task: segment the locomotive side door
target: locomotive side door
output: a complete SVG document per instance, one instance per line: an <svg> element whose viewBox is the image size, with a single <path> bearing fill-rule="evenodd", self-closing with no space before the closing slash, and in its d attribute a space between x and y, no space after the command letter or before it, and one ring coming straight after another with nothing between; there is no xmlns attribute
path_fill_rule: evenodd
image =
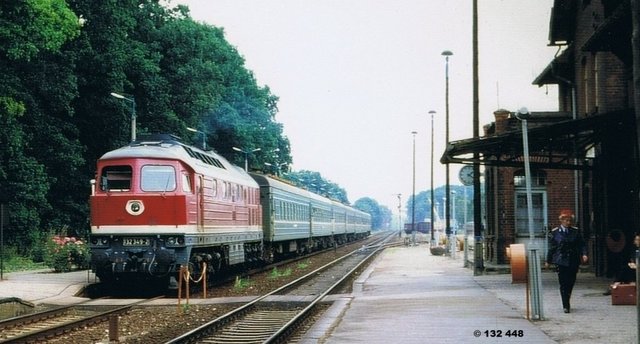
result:
<svg viewBox="0 0 640 344"><path fill-rule="evenodd" d="M205 201L205 184L204 186L205 181L204 176L200 175L197 180L197 184L196 189L198 194L197 197L197 212L198 210L197 219L197 232L204 232L204 211L205 205L204 207Z"/></svg>

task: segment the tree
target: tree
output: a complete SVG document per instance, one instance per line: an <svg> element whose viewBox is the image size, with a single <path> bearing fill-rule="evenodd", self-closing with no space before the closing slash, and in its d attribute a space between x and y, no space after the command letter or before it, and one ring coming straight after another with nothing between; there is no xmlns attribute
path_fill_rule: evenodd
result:
<svg viewBox="0 0 640 344"><path fill-rule="evenodd" d="M18 119L23 116L26 109L24 105L8 97L0 97L0 125L3 129L0 133L0 144L3 148L0 152L0 203L6 204L8 219L5 220L8 228L6 239L9 244L13 244L21 242L29 243L30 231L38 228L40 224L40 211L48 206L46 195L48 188L43 166L31 157L25 155L25 136ZM25 250L29 246L19 246Z"/></svg>
<svg viewBox="0 0 640 344"><path fill-rule="evenodd" d="M58 51L65 42L79 34L79 24L78 19L68 6L64 0L5 0L0 3L0 52L5 59L15 61L20 60L29 61L44 51Z"/></svg>
<svg viewBox="0 0 640 344"><path fill-rule="evenodd" d="M327 180L318 172L303 170L296 172L286 173L285 178L291 181L295 185L326 197L340 202L344 204L349 204L348 198L345 190L337 184Z"/></svg>
<svg viewBox="0 0 640 344"><path fill-rule="evenodd" d="M392 213L390 209L384 206L381 206L378 202L373 199L368 197L358 199L354 204L354 207L358 209L371 215L372 228L375 230L384 228L388 229L391 222Z"/></svg>
<svg viewBox="0 0 640 344"><path fill-rule="evenodd" d="M275 121L278 99L266 86L260 87L237 50L225 40L223 29L195 22L184 5L168 9L161 0L8 0L0 2L0 100L0 124L4 130L0 133L0 192L11 213L9 225L13 231L7 240L28 247L30 234L67 226L76 236L87 233L89 181L95 174L95 162L103 153L130 143L130 120L134 110L138 119L137 132L172 133L190 139L187 127L195 127L207 133L208 145L239 165L244 160L231 147L253 147L262 149L251 161L254 168L261 168L265 162L285 165L291 162L289 140L284 136L282 125ZM135 108L111 96L112 92L123 93L135 99Z"/></svg>
<svg viewBox="0 0 640 344"><path fill-rule="evenodd" d="M455 197L452 195L452 199L451 207L454 207L453 201L455 200L455 219L452 223L463 224L465 211L470 214L473 212L473 196L472 189L464 186L456 185L451 185L450 189L453 195L455 191ZM431 215L430 190L418 192L415 197L415 219L416 223L426 221L430 221ZM436 219L440 218L444 218L445 200L445 187L441 186L434 189ZM413 197L409 197L406 204L407 216L407 223L411 223L411 214L414 200ZM466 201L464 195L467 191L467 196ZM454 216L453 211L451 216Z"/></svg>
<svg viewBox="0 0 640 344"><path fill-rule="evenodd" d="M69 74L69 62L60 52L64 44L79 34L79 20L63 0L28 0L24 1L4 1L0 3L0 68L4 71L0 77L0 118L3 130L0 136L0 144L3 148L0 159L4 168L0 168L0 192L8 206L8 234L7 241L11 244L19 243L23 251L30 247L33 234L39 230L43 219L52 220L58 212L51 212L52 205L62 200L51 193L59 186L58 172L50 170L50 162L62 162L59 155L69 153L72 157L77 146L71 145L67 151L64 145L74 140L72 135L67 136L69 127L65 121L73 112L69 105L75 90L73 74ZM71 168L78 165L71 159L67 166Z"/></svg>

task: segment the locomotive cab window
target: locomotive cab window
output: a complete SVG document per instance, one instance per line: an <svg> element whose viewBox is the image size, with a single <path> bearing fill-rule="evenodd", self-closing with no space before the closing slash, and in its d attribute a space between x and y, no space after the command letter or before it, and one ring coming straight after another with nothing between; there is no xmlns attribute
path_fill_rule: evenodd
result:
<svg viewBox="0 0 640 344"><path fill-rule="evenodd" d="M142 167L141 174L141 190L147 192L159 192L174 191L176 188L176 173L174 167L163 165L147 165Z"/></svg>
<svg viewBox="0 0 640 344"><path fill-rule="evenodd" d="M109 191L113 192L124 191L129 191L131 187L132 170L131 166L125 165L120 165L118 166L107 166L102 169L101 177L100 182L100 189L103 191Z"/></svg>

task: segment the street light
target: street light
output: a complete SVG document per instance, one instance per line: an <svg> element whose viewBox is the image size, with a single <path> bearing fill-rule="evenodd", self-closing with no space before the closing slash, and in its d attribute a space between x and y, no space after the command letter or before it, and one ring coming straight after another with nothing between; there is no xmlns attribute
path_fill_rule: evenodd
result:
<svg viewBox="0 0 640 344"><path fill-rule="evenodd" d="M289 164L287 163L279 163L271 164L273 163L264 162L264 165L271 167L274 167L275 165L275 172L276 176L280 176L280 171L282 166L286 166Z"/></svg>
<svg viewBox="0 0 640 344"><path fill-rule="evenodd" d="M543 309L542 300L540 293L542 288L540 260L538 257L538 251L534 241L534 229L533 214L530 165L529 156L528 131L527 120L531 117L527 108L523 107L516 112L516 116L522 123L523 151L524 157L526 193L529 236L529 252L528 263L529 271L528 275L530 288L532 314L534 319L543 320Z"/></svg>
<svg viewBox="0 0 640 344"><path fill-rule="evenodd" d="M202 149L205 150L206 150L206 135L204 132L193 128L187 127L186 129L189 131L202 134Z"/></svg>
<svg viewBox="0 0 640 344"><path fill-rule="evenodd" d="M453 223L452 234L454 234L455 235L457 231L458 225L456 218L456 196L457 192L454 190L451 191L452 203L452 225Z"/></svg>
<svg viewBox="0 0 640 344"><path fill-rule="evenodd" d="M449 57L453 55L452 51L446 50L440 54L445 57L445 86L446 84L445 103L446 110L445 117L445 139L447 146L449 143L449 75ZM449 165L448 161L445 165L445 172L446 176L445 189L446 200L445 207L446 212L445 217L446 224L445 225L446 229L446 233L449 239L449 244L454 245L453 237L450 225L450 221L451 213L449 196L450 192L450 180Z"/></svg>
<svg viewBox="0 0 640 344"><path fill-rule="evenodd" d="M412 231L411 229L412 237L412 245L415 245L415 235L416 237L415 230L415 178L416 164L415 157L416 153L415 146L415 137L417 133L417 131L412 131L413 139L413 177L412 198L412 221L411 225Z"/></svg>
<svg viewBox="0 0 640 344"><path fill-rule="evenodd" d="M111 92L110 95L116 98L131 102L132 106L131 107L131 140L132 142L136 140L136 117L135 104L135 100L133 96L130 97L130 98L114 92Z"/></svg>
<svg viewBox="0 0 640 344"><path fill-rule="evenodd" d="M245 171L248 171L248 155L251 153L253 153L261 150L261 148L257 148L252 150L243 150L239 148L235 147L232 147L233 150L244 153L245 155Z"/></svg>
<svg viewBox="0 0 640 344"><path fill-rule="evenodd" d="M437 111L432 110L428 112L431 116L431 151L430 174L430 192L431 200L430 204L431 224L431 247L435 247L435 238L434 234L435 226L435 216L434 211L435 207L434 200L435 202L434 191L434 131L434 115Z"/></svg>
<svg viewBox="0 0 640 344"><path fill-rule="evenodd" d="M402 194L400 193L397 194L398 202L398 210L399 228L399 237L403 236L402 235L402 223L401 206L401 202Z"/></svg>

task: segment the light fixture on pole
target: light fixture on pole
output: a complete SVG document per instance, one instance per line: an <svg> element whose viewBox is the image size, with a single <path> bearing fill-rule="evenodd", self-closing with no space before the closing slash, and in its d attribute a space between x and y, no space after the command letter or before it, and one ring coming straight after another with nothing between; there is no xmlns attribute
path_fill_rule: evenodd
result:
<svg viewBox="0 0 640 344"><path fill-rule="evenodd" d="M528 227L529 231L528 260L528 268L529 266L528 276L530 288L532 315L533 319L543 320L543 310L542 299L540 295L542 289L541 272L540 258L538 258L538 250L534 241L534 231L531 178L529 155L528 132L527 120L531 117L529 111L523 107L516 112L516 116L522 123L523 148L524 160L527 207Z"/></svg>
<svg viewBox="0 0 640 344"><path fill-rule="evenodd" d="M451 212L450 205L450 176L449 165L448 161L445 165L446 182L445 180L445 194L446 198L445 209L445 226L446 234L449 240L450 245L452 248L450 253L454 255L455 245L454 238L451 230L450 223ZM440 54L445 57L445 109L446 107L445 116L445 136L446 145L448 145L450 140L449 139L449 57L453 55L452 51L446 50Z"/></svg>
<svg viewBox="0 0 640 344"><path fill-rule="evenodd" d="M282 166L286 166L289 164L287 163L279 163L271 164L273 163L264 162L264 165L268 166L275 169L275 174L276 176L280 176L280 171Z"/></svg>
<svg viewBox="0 0 640 344"><path fill-rule="evenodd" d="M435 238L434 234L435 228L435 213L434 215L435 208L434 185L434 123L434 116L436 111L432 110L428 112L431 116L431 150L430 173L430 194L431 202L430 200L431 230L430 228L431 236L431 247L435 247Z"/></svg>
<svg viewBox="0 0 640 344"><path fill-rule="evenodd" d="M206 150L206 135L204 132L193 128L187 127L186 129L189 131L202 134L202 149L205 150Z"/></svg>
<svg viewBox="0 0 640 344"><path fill-rule="evenodd" d="M135 100L133 96L129 97L127 97L118 93L112 92L111 91L110 95L116 98L131 102L132 106L131 107L131 140L132 142L136 140L136 119Z"/></svg>
<svg viewBox="0 0 640 344"><path fill-rule="evenodd" d="M401 200L402 194L400 193L397 194L398 202L398 212L399 230L399 237L403 236L402 235L402 224L401 205Z"/></svg>
<svg viewBox="0 0 640 344"><path fill-rule="evenodd" d="M415 235L416 237L415 230L415 176L416 167L415 154L415 137L417 133L417 131L412 131L413 139L413 176L412 181L413 179L412 188L412 220L411 225L412 241L412 245L415 245Z"/></svg>
<svg viewBox="0 0 640 344"><path fill-rule="evenodd" d="M232 147L233 150L244 153L245 155L245 171L248 171L248 155L251 153L253 153L261 150L261 148L257 148L252 150L243 150L239 148L235 147Z"/></svg>

